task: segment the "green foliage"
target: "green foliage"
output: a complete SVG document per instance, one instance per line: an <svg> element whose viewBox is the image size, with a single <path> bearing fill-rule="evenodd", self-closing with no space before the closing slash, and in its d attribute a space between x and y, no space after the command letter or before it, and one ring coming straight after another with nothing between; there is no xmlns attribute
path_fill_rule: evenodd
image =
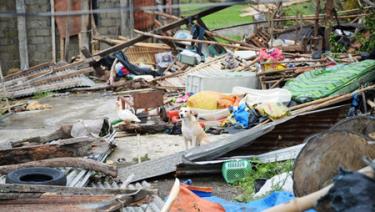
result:
<svg viewBox="0 0 375 212"><path fill-rule="evenodd" d="M291 5L291 6L285 7L284 6L283 11L286 16L294 16L298 14L309 15L311 15L315 13L315 7L313 3L311 2L305 2L305 3Z"/></svg>
<svg viewBox="0 0 375 212"><path fill-rule="evenodd" d="M292 170L293 166L293 162L292 160L288 160L283 162L265 163L259 163L259 161L255 160L250 160L253 165L253 171L243 180L238 183L238 187L239 186L244 190L244 194L237 197L236 200L239 201L249 201L253 199L253 195L255 194L254 185L256 179L261 179L263 178L268 179L274 176L282 173L289 172ZM273 191L278 191L282 189L283 183L275 185L273 185Z"/></svg>
<svg viewBox="0 0 375 212"><path fill-rule="evenodd" d="M331 33L329 39L330 48L331 52L336 53L343 53L347 51L347 48L342 44L338 42L339 37L337 36L333 33Z"/></svg>
<svg viewBox="0 0 375 212"><path fill-rule="evenodd" d="M367 52L372 50L375 49L375 12L372 13L365 17L365 26L366 32L367 30L371 37L367 38L362 34L358 34L356 37L357 41L361 44L361 51L365 51Z"/></svg>
<svg viewBox="0 0 375 212"><path fill-rule="evenodd" d="M241 24L250 23L253 21L253 17L241 17L242 10L247 8L248 6L244 4L239 4L227 8L217 12L204 17L202 19L207 26L210 30L237 25ZM202 8L199 4L194 3L191 5L181 5L180 7L181 11L181 15L186 16L192 15L206 8Z"/></svg>
<svg viewBox="0 0 375 212"><path fill-rule="evenodd" d="M31 98L34 99L41 99L52 95L53 93L51 92L46 91L42 92L39 92L35 93L33 97Z"/></svg>
<svg viewBox="0 0 375 212"><path fill-rule="evenodd" d="M142 162L150 160L149 156L148 155L148 154L143 155L145 156L141 156L140 160L141 158L141 162ZM134 162L138 162L138 158L136 157L132 159Z"/></svg>
<svg viewBox="0 0 375 212"><path fill-rule="evenodd" d="M233 36L229 36L227 37L233 40L240 41L242 40L242 37L238 35L234 35ZM220 38L216 38L216 40L220 43L227 44L229 44L232 43L224 39Z"/></svg>

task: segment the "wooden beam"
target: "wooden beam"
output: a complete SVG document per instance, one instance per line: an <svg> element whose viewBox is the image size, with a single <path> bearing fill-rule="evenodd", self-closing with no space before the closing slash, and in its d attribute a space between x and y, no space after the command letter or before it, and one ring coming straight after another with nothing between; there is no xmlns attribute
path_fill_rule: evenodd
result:
<svg viewBox="0 0 375 212"><path fill-rule="evenodd" d="M351 93L345 94L340 96L336 96L333 98L323 102L320 101L322 100L318 100L312 101L312 102L309 106L301 108L297 110L293 111L291 115L297 115L302 113L319 109L332 105L349 100L352 98L353 93L359 93L364 92L375 89L375 85L372 85L367 87L359 89ZM315 104L313 103L318 102Z"/></svg>
<svg viewBox="0 0 375 212"><path fill-rule="evenodd" d="M105 174L113 177L117 177L117 168L113 166L108 165L101 162L90 159L78 158L66 157L61 158L56 158L43 160L33 161L25 163L10 165L0 166L0 174L6 174L13 171L21 168L36 167L52 167L56 168L63 167L70 167L79 168L101 172Z"/></svg>
<svg viewBox="0 0 375 212"><path fill-rule="evenodd" d="M5 86L3 74L2 69L1 63L0 65L0 78L2 86L3 93L6 103L9 114L10 113L12 112L11 109L7 95L7 91ZM1 112L0 114L1 116Z"/></svg>
<svg viewBox="0 0 375 212"><path fill-rule="evenodd" d="M195 20L226 8L230 6L228 5L223 5L219 6L216 6L200 12L191 16L182 19L171 23L169 24L151 31L153 33L158 33L170 30L185 24L189 24L190 20ZM149 38L149 36L142 35L123 43L101 51L95 54L94 56L104 56L123 49L130 46L134 45L134 44L145 40Z"/></svg>
<svg viewBox="0 0 375 212"><path fill-rule="evenodd" d="M159 39L170 40L184 42L192 42L209 44L214 45L218 45L236 49L253 50L259 50L259 48L255 48L249 47L240 46L236 45L219 43L214 41L210 41L193 39L180 39L172 37L156 35L157 34L148 33L136 30L134 31L142 35Z"/></svg>
<svg viewBox="0 0 375 212"><path fill-rule="evenodd" d="M89 15L81 15L81 30L79 34L79 49L90 49L89 40L88 30L89 28ZM89 0L81 0L81 10L85 11L89 11L90 10L89 5ZM84 56L81 50L80 55L82 59Z"/></svg>
<svg viewBox="0 0 375 212"><path fill-rule="evenodd" d="M38 185L18 184L0 184L0 193L10 193L14 192L21 193L57 193L66 194L89 195L112 194L127 194L134 193L134 191L133 190L123 189L106 189L86 187L67 187L63 186L43 185Z"/></svg>
<svg viewBox="0 0 375 212"><path fill-rule="evenodd" d="M92 145L95 141L100 141L100 139L88 138L73 138L71 139L61 140L60 142L52 144L38 145L34 146L5 149L0 150L0 165L4 165L22 163L31 161L40 160L51 158L66 157L77 157L86 156L91 153Z"/></svg>
<svg viewBox="0 0 375 212"><path fill-rule="evenodd" d="M54 0L50 0L51 10L52 15L51 16L51 34L52 50L52 59L53 63L56 63L56 35L55 24L55 20L54 11L55 13L54 6Z"/></svg>
<svg viewBox="0 0 375 212"><path fill-rule="evenodd" d="M65 18L66 30L65 34L64 53L64 58L63 60L68 62L69 60L69 52L70 36L71 18L70 11L71 13L72 0L67 0L67 14L68 14Z"/></svg>
<svg viewBox="0 0 375 212"><path fill-rule="evenodd" d="M29 68L28 49L27 38L26 19L24 15L21 15L17 16L17 23L19 46L20 66L21 71ZM16 7L17 13L25 14L26 10L25 4L24 0L16 0Z"/></svg>
<svg viewBox="0 0 375 212"><path fill-rule="evenodd" d="M325 24L324 41L325 49L328 50L330 49L330 46L329 41L330 35L332 31L333 12L334 6L334 0L326 0L325 5Z"/></svg>

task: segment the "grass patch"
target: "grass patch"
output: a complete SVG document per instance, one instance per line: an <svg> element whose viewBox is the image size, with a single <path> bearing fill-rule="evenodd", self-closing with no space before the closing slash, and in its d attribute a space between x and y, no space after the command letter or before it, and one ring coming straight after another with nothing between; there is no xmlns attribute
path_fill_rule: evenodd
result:
<svg viewBox="0 0 375 212"><path fill-rule="evenodd" d="M239 4L240 5L235 5L207 16L203 17L202 19L206 25L207 25L210 30L237 25L241 24L250 23L253 21L253 17L240 17L240 13L241 14L243 9L247 8L247 5ZM182 16L187 16L192 15L204 9L198 4L193 4L189 5L185 4L180 6Z"/></svg>
<svg viewBox="0 0 375 212"><path fill-rule="evenodd" d="M253 164L253 169L247 177L243 180L238 183L238 186L242 188L244 190L244 194L240 195L235 199L239 201L244 201L246 202L254 199L253 196L255 194L254 185L256 179L261 179L263 178L268 179L276 175L283 173L292 171L293 166L293 162L292 160L288 160L283 162L265 163L257 163L255 159L250 162ZM279 185L274 185L273 191L278 191L282 189L283 184Z"/></svg>
<svg viewBox="0 0 375 212"><path fill-rule="evenodd" d="M229 36L227 37L233 40L240 41L242 40L242 37L239 35L234 35L233 36ZM216 38L216 40L220 43L227 44L229 44L232 43L224 39L220 38Z"/></svg>
<svg viewBox="0 0 375 212"><path fill-rule="evenodd" d="M149 154L146 154L140 157L141 162L142 162L146 161L151 160L148 155ZM131 160L134 162L138 162L138 158L136 157Z"/></svg>
<svg viewBox="0 0 375 212"><path fill-rule="evenodd" d="M306 3L296 4L292 5L284 8L283 11L286 16L294 16L298 14L307 15L314 15L315 13L315 5L311 2L304 2Z"/></svg>
<svg viewBox="0 0 375 212"><path fill-rule="evenodd" d="M52 95L53 93L51 92L46 91L42 92L38 92L33 95L32 99L41 99Z"/></svg>

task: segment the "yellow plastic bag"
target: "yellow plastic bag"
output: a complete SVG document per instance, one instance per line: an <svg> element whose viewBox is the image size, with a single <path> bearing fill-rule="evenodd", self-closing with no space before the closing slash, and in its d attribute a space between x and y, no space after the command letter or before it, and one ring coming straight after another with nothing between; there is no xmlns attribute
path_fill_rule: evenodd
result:
<svg viewBox="0 0 375 212"><path fill-rule="evenodd" d="M281 71L286 69L287 68L285 64L277 63L279 64L265 64L264 67L265 71Z"/></svg>
<svg viewBox="0 0 375 212"><path fill-rule="evenodd" d="M280 103L264 103L255 107L255 108L260 114L264 116L268 116L271 120L274 120L279 119L287 115L288 115L288 108L282 104Z"/></svg>
<svg viewBox="0 0 375 212"><path fill-rule="evenodd" d="M227 108L234 105L238 105L240 100L239 97L235 96L227 95L217 92L211 91L202 91L188 98L187 105L187 106L191 108L195 108L213 110Z"/></svg>

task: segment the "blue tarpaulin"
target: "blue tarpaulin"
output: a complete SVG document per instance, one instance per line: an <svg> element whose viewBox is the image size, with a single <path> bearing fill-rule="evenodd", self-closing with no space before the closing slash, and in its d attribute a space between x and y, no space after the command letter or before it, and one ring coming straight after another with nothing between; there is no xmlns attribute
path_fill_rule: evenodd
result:
<svg viewBox="0 0 375 212"><path fill-rule="evenodd" d="M266 209L282 203L285 203L295 198L293 194L289 192L285 192L279 191L281 192L274 192L269 195L268 196L258 200L246 203L233 202L225 200L215 196L209 197L205 197L205 199L213 202L221 204L224 208L226 212L236 212L240 211L253 212L260 212ZM311 212L315 210L309 210Z"/></svg>

